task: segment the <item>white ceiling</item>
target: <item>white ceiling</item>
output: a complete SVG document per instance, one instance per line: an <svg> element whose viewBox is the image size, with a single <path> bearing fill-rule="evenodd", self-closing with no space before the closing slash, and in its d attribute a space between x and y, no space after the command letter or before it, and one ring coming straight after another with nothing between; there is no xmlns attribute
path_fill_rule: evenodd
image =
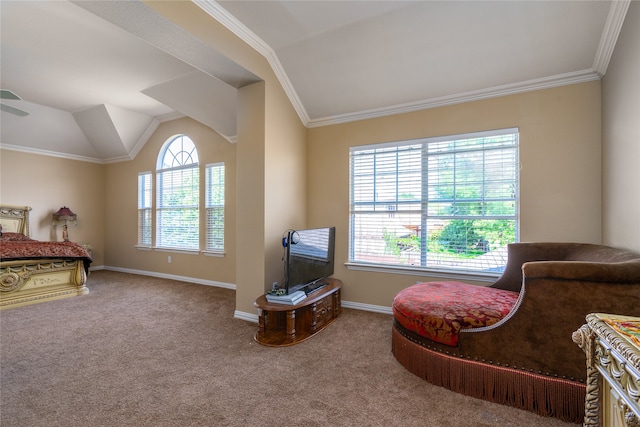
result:
<svg viewBox="0 0 640 427"><path fill-rule="evenodd" d="M604 74L628 6L626 1L232 1L193 0L197 4L268 58L303 123L310 127L597 79ZM133 158L161 121L187 115L234 141L236 124L236 89L259 78L137 1L1 1L0 8L1 27L0 84L23 98L2 103L31 113L25 118L1 111L1 142L3 147L100 162L110 162Z"/></svg>

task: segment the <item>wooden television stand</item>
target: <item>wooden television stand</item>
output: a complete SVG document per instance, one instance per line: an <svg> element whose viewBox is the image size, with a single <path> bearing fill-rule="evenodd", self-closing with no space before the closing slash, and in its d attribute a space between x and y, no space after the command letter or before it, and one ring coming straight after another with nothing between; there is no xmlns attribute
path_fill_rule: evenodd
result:
<svg viewBox="0 0 640 427"><path fill-rule="evenodd" d="M342 312L341 303L341 291L342 283L339 279L330 278L326 279L327 285L312 294L296 305L281 304L268 302L264 294L254 302L254 306L258 308L259 314L259 329L254 338L258 343L268 346L288 346L296 344L305 340L322 330L339 317Z"/></svg>

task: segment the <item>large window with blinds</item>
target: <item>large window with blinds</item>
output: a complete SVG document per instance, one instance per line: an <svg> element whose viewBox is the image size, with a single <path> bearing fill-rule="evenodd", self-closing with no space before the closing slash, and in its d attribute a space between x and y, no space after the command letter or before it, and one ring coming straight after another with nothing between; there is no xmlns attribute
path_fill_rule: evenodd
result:
<svg viewBox="0 0 640 427"><path fill-rule="evenodd" d="M156 219L156 247L169 248L199 250L199 172L198 153L194 143L187 135L180 135L167 142L159 157L156 176L157 184Z"/></svg>
<svg viewBox="0 0 640 427"><path fill-rule="evenodd" d="M204 192L199 191L202 185L198 152L195 143L186 135L181 134L168 139L158 153L155 175L155 193L152 188L153 172L141 172L138 176L138 247L185 251L201 251L210 255L224 254L225 206L225 162L207 164L204 168ZM155 194L155 216L153 198ZM205 231L201 240L201 230Z"/></svg>
<svg viewBox="0 0 640 427"><path fill-rule="evenodd" d="M495 131L354 147L350 148L350 211L349 262L353 264L400 267L445 272L464 272L495 275L503 271L506 263L506 245L518 241L518 208L519 190L518 129L504 129Z"/></svg>

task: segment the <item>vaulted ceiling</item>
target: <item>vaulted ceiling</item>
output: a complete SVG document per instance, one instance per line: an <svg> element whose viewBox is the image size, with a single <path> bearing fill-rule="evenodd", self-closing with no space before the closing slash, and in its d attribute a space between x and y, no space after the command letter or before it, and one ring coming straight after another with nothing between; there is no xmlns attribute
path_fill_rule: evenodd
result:
<svg viewBox="0 0 640 427"><path fill-rule="evenodd" d="M237 34L268 59L304 125L313 127L598 79L604 74L628 7L629 1L232 1L193 0L198 6ZM97 162L112 162L133 158L162 120L186 116L205 124L233 143L236 133L236 89L259 78L138 1L0 1L0 86L20 96L20 100L3 99L1 104L30 113L22 117L2 109L0 118L2 147Z"/></svg>

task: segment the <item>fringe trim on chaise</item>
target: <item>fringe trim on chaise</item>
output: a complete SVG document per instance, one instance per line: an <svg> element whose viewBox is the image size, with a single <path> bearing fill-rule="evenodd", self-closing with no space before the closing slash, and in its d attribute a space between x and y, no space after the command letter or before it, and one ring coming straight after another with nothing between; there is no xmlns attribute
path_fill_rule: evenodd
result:
<svg viewBox="0 0 640 427"><path fill-rule="evenodd" d="M579 423L583 422L586 386L578 382L551 377L506 367L489 364L450 355L429 349L409 339L393 328L392 343L392 351L398 362L415 375L435 385L469 396L492 402L523 409L543 416L554 417L570 423Z"/></svg>

